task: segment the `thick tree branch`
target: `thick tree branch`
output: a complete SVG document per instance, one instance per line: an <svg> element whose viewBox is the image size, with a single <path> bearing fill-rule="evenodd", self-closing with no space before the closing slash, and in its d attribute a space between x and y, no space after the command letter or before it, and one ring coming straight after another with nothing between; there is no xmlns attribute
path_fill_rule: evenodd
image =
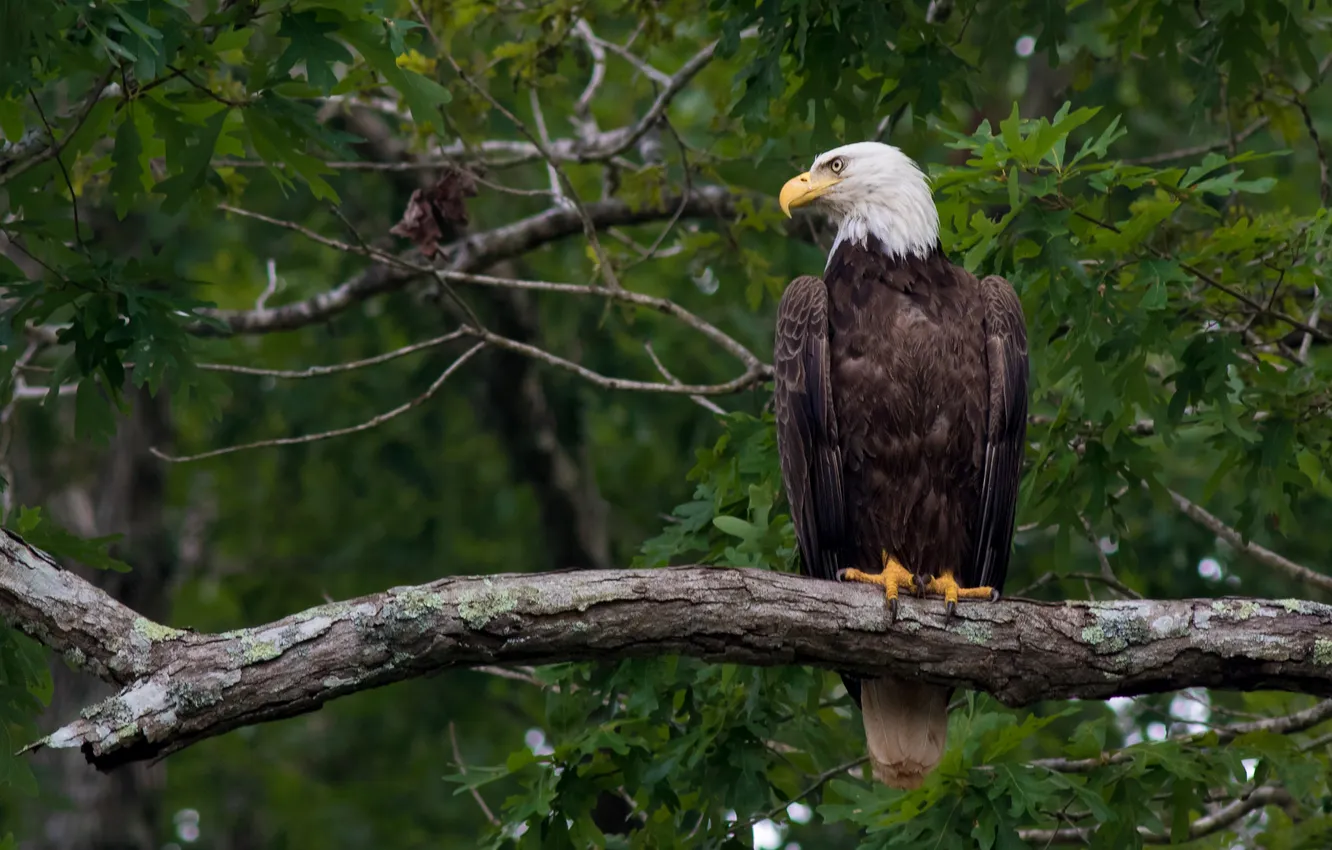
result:
<svg viewBox="0 0 1332 850"><path fill-rule="evenodd" d="M125 687L118 695L91 708L35 746L78 747L100 769L164 755L244 725L300 715L340 696L453 667L673 655L755 665L807 665L920 679L986 691L1011 706L1059 698L1104 698L1202 686L1235 689L1279 689L1332 696L1332 606L1293 600L1204 600L1042 603L1022 600L967 604L948 620L939 601L907 600L891 625L881 596L867 588L763 571L710 568L566 572L451 578L310 609L270 624L213 635L180 631L149 621L48 559L10 532L0 533L0 617L94 674Z"/></svg>

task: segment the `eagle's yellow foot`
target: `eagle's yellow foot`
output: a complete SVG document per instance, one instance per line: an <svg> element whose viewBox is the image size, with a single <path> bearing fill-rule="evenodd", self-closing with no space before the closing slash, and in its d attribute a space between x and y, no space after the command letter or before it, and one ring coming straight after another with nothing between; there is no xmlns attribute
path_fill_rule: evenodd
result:
<svg viewBox="0 0 1332 850"><path fill-rule="evenodd" d="M986 586L970 588L962 588L949 572L940 576L930 578L924 589L925 594L935 594L942 597L946 603L946 611L950 615L954 612L959 599L980 599L992 601L998 599L998 593L993 588Z"/></svg>
<svg viewBox="0 0 1332 850"><path fill-rule="evenodd" d="M899 592L902 588L913 594L916 590L914 576L894 558L883 551L882 555L883 571L878 574L871 574L855 569L838 570L837 579L877 585L882 586L891 612L895 617Z"/></svg>

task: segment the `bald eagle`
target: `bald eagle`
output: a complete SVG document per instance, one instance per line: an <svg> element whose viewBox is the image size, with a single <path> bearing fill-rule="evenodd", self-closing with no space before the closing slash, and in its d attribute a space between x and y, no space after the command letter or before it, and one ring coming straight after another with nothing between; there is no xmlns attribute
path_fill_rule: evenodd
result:
<svg viewBox="0 0 1332 850"><path fill-rule="evenodd" d="M802 275L791 282L780 301L775 338L775 408L781 469L805 573L818 578L880 585L895 616L899 590L944 597L950 614L959 599L998 599L1009 562L1026 429L1028 364L1025 321L1019 298L1007 280L994 275L981 279L947 260L939 240L939 218L927 180L914 161L891 145L869 142L841 146L817 157L809 171L786 182L779 195L783 212L807 205L822 209L838 228L822 279ZM892 787L915 788L938 763L945 748L950 687L886 677L863 680L844 674L848 690L861 708L874 777Z"/></svg>

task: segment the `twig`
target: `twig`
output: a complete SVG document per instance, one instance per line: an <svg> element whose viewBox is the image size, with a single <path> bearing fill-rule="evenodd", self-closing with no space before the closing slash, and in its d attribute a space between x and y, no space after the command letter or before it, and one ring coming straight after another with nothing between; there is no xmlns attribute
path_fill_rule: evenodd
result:
<svg viewBox="0 0 1332 850"><path fill-rule="evenodd" d="M223 204L221 209L296 231L312 240L345 252L366 256L422 275L433 276L439 280L500 287L602 297L646 307L672 316L711 339L746 365L744 374L730 382L699 386L631 381L609 378L532 346L513 341L474 325L467 333L502 347L542 359L546 362L575 372L604 388L707 395L732 392L752 385L770 376L772 370L744 346L726 333L670 300L641 294L628 290L572 284L512 279L434 268L409 262L373 248L361 248L327 237L301 225Z"/></svg>
<svg viewBox="0 0 1332 850"><path fill-rule="evenodd" d="M811 781L809 785L801 790L792 798L761 815L753 817L740 826L736 828L737 832L752 826L760 820L776 818L793 803L798 802L808 797L833 778L855 769L868 761L868 755L864 755L829 769L818 775Z"/></svg>
<svg viewBox="0 0 1332 850"><path fill-rule="evenodd" d="M1280 735L1302 732L1332 718L1332 698L1319 702L1307 709L1287 715L1242 723L1183 737L1179 740L1187 743L1196 742L1215 732L1218 745L1227 743L1242 735L1257 732L1269 732ZM1099 757L1083 759L1052 758L1031 761L1029 765L1062 773L1086 773L1105 766L1124 764L1132 760L1133 752L1126 749L1103 754Z"/></svg>
<svg viewBox="0 0 1332 850"><path fill-rule="evenodd" d="M449 733L455 764L458 768L460 775L465 777L467 773L467 768L461 754L456 735L455 723L450 719L449 724ZM487 820L494 826L499 826L500 822L486 803L476 787L470 787L470 793L482 811Z"/></svg>
<svg viewBox="0 0 1332 850"><path fill-rule="evenodd" d="M1180 263L1179 267L1199 280L1239 301L1258 313L1271 316L1324 342L1332 342L1331 336L1292 316L1280 311L1268 309L1258 302L1229 286L1195 266L1188 263ZM1122 232L1118 226L1074 209L1075 216L1117 234ZM1167 260L1173 259L1166 251L1155 247L1150 247L1151 252L1160 259Z"/></svg>
<svg viewBox="0 0 1332 850"><path fill-rule="evenodd" d="M1102 548L1099 540L1089 520L1083 515L1079 514L1079 518L1089 541L1095 551L1100 567L1100 578L1102 582L1112 587L1131 598L1142 599L1142 595L1124 585L1117 577L1107 555Z"/></svg>
<svg viewBox="0 0 1332 850"><path fill-rule="evenodd" d="M538 679L530 672L524 672L504 667L486 665L473 668L475 671L501 678L526 683L543 690L552 690L559 692L559 687L547 684ZM531 668L522 668L530 671Z"/></svg>
<svg viewBox="0 0 1332 850"><path fill-rule="evenodd" d="M591 115L591 104L604 80L606 73L606 50L605 43L597 37L585 19L579 19L575 25L574 30L585 43L593 61L593 68L587 84L574 106L574 114L584 126L592 131L596 130L595 120ZM543 141L548 147L550 143L543 130Z"/></svg>
<svg viewBox="0 0 1332 850"><path fill-rule="evenodd" d="M456 330L451 333L421 342L412 344L381 354L360 360L325 366L315 366L302 370L282 370L258 368L229 364L207 363L198 364L201 370L286 379L302 379L329 375L363 368L383 363L455 340L467 334L465 330Z"/></svg>
<svg viewBox="0 0 1332 850"><path fill-rule="evenodd" d="M1130 160L1128 162L1135 165L1154 165L1174 160L1191 158L1227 148L1231 143L1230 137L1216 142L1180 148ZM1235 143L1241 143L1270 123L1271 118L1264 115L1233 136Z"/></svg>
<svg viewBox="0 0 1332 850"><path fill-rule="evenodd" d="M671 84L671 76L660 71L625 47L600 38L591 31L590 27L582 28L576 27L576 31L588 42L590 53L594 43L604 56L604 51L609 51L619 56L654 83L660 86L667 86ZM579 23L584 24L584 20Z"/></svg>
<svg viewBox="0 0 1332 850"><path fill-rule="evenodd" d="M692 194L693 188L690 163L688 157L688 151L683 141L673 126L669 121L665 120L663 122L675 140L680 153L684 186L680 202L671 218L645 252L626 268L631 268L652 258L658 251L661 245L683 216L687 203L687 199Z"/></svg>
<svg viewBox="0 0 1332 850"><path fill-rule="evenodd" d="M706 385L692 385L642 381L610 377L532 345L504 337L484 329L470 329L472 335L496 347L516 352L572 373L603 389L689 395L717 395L730 394L751 387L767 377L770 370L761 366L748 368L739 376L729 381Z"/></svg>
<svg viewBox="0 0 1332 850"><path fill-rule="evenodd" d="M1173 490L1168 490L1170 496L1177 509L1224 541L1235 550L1252 558L1262 564L1279 570L1301 581L1324 590L1332 591L1332 577L1296 563L1273 551L1251 541L1246 541L1240 533L1200 506Z"/></svg>
<svg viewBox="0 0 1332 850"><path fill-rule="evenodd" d="M278 281L275 258L268 258L266 266L267 274L267 285L256 301L255 306L255 310L262 310L266 309L266 305L269 298L276 292Z"/></svg>
<svg viewBox="0 0 1332 850"><path fill-rule="evenodd" d="M1320 178L1320 203L1326 208L1332 200L1332 177L1329 173L1328 157L1321 143L1321 139L1316 127L1305 97L1297 96L1291 99L1301 113L1307 130L1313 143L1319 164Z"/></svg>
<svg viewBox="0 0 1332 850"><path fill-rule="evenodd" d="M347 281L309 298L261 311L247 310L200 309L198 314L223 322L231 333L263 333L296 329L325 320L353 305L379 294L400 289L421 273L403 268L397 257L376 254L393 260L391 265L369 267ZM475 233L442 248L451 269L463 271L482 268L582 231L582 223L574 210L554 208L486 232ZM636 208L619 199L600 200L588 205L588 210L599 227L636 224L663 219L673 213L675 198L663 199L663 208ZM703 217L725 217L735 214L736 196L727 190L711 185L698 188L688 199L685 215ZM230 211L294 230L341 250L345 244L326 238L296 224L227 206ZM189 329L197 335L212 335L220 333L214 325L200 322ZM364 251L346 246L362 256Z"/></svg>
<svg viewBox="0 0 1332 850"><path fill-rule="evenodd" d="M1321 288L1315 287L1315 295L1308 322L1311 327L1317 328L1319 323L1323 306L1323 297ZM1307 365L1313 337L1307 333L1303 336L1298 353L1298 359L1302 364Z"/></svg>
<svg viewBox="0 0 1332 850"><path fill-rule="evenodd" d="M110 69L95 83L77 115L73 126L63 139L57 141L47 128L52 143L26 159L18 159L12 155L22 152L21 142L8 151L12 158L0 161L0 187L28 170L60 154L65 146L84 124L95 106L108 92L108 83L116 69ZM116 86L111 89L117 94L120 88Z"/></svg>
<svg viewBox="0 0 1332 850"><path fill-rule="evenodd" d="M24 350L16 359L9 377L15 384L13 397L0 410L0 477L6 482L0 494L0 526L4 525L12 508L13 488L13 473L8 458L8 452L12 439L12 417L20 396L19 391L23 389L21 371L43 346L37 338L30 338Z"/></svg>
<svg viewBox="0 0 1332 850"><path fill-rule="evenodd" d="M70 194L75 239L81 249L86 253L87 249L83 239L80 220L77 195L72 184L69 173L60 155L65 144L57 140L52 126L48 120L37 96L33 89L28 89L29 96L50 139L50 149ZM70 135L66 137L65 142L73 135L72 131Z"/></svg>
<svg viewBox="0 0 1332 850"><path fill-rule="evenodd" d="M1012 597L1020 597L1053 581L1070 580L1086 582L1097 582L1105 584L1129 598L1143 598L1138 593L1114 577L1107 577L1101 573L1086 573L1082 572L1060 573L1048 571L1026 586L1006 595Z"/></svg>
<svg viewBox="0 0 1332 850"><path fill-rule="evenodd" d="M550 193L557 205L564 206L572 206L572 201L567 197L562 189L560 175L553 160L547 158L546 167L550 188ZM539 136L544 146L549 147L550 139L541 105L535 87L528 90L530 103Z"/></svg>
<svg viewBox="0 0 1332 850"><path fill-rule="evenodd" d="M193 455L183 456L168 455L155 447L149 448L152 454L162 460L174 463L185 463L251 449L301 444L339 437L372 429L420 405L433 396L452 374L484 346L485 342L478 342L460 356L438 376L425 392L413 399L395 408L356 425L297 437L278 438L225 447Z"/></svg>
<svg viewBox="0 0 1332 850"><path fill-rule="evenodd" d="M1289 795L1282 786L1266 785L1256 789L1247 796L1236 799L1209 815L1202 816L1190 824L1188 840L1195 840L1227 828L1249 813L1264 806L1289 800ZM1067 827L1052 830L1036 829L1019 830L1019 839L1030 844L1040 842L1051 844L1085 844L1097 827ZM1173 844L1171 835L1154 833L1140 826L1138 830L1145 844Z"/></svg>
<svg viewBox="0 0 1332 850"><path fill-rule="evenodd" d="M609 288L617 290L621 287L612 264L597 236L596 227L579 197L571 181L549 149L548 145L530 131L521 120L468 74L463 69L450 52L441 46L438 50L461 80L480 95L535 145L541 156L554 172L563 195L572 205L582 223L584 232L596 258L601 274Z"/></svg>
<svg viewBox="0 0 1332 850"><path fill-rule="evenodd" d="M684 383L667 370L654 351L650 341L643 344L654 365L662 376L674 385L680 386ZM690 396L691 400L705 409L719 416L726 416L726 411L715 403L703 396L695 394Z"/></svg>

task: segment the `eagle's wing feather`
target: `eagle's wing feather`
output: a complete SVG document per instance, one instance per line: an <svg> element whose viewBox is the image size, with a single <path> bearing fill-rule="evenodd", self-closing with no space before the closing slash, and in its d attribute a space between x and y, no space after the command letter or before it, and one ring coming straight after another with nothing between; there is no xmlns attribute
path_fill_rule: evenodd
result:
<svg viewBox="0 0 1332 850"><path fill-rule="evenodd" d="M1005 579L1010 556L1027 424L1029 370L1025 321L1020 300L1011 285L1003 277L989 276L981 281L986 354L989 381L980 515L969 574L963 577L968 586L986 586L1001 589Z"/></svg>
<svg viewBox="0 0 1332 850"><path fill-rule="evenodd" d="M840 566L839 557L845 534L845 513L837 421L830 381L829 355L828 294L822 279L801 275L788 286L779 304L774 351L775 403L778 447L782 472L805 573L815 577L834 579Z"/></svg>

